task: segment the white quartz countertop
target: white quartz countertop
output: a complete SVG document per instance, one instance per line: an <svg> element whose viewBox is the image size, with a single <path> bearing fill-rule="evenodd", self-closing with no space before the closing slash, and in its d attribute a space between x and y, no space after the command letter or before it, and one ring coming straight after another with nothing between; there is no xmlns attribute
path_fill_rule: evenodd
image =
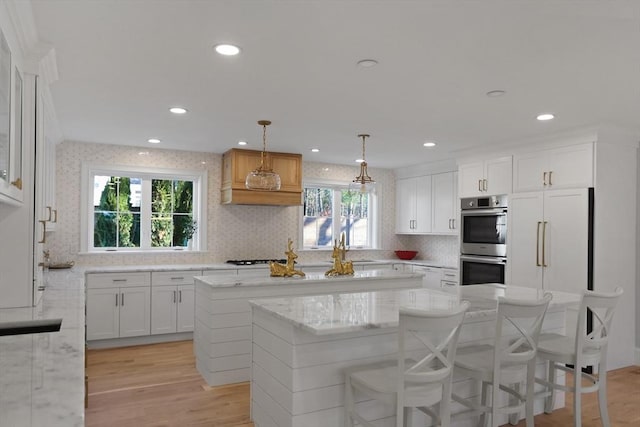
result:
<svg viewBox="0 0 640 427"><path fill-rule="evenodd" d="M84 304L84 276L74 271L60 270L48 274L45 281L47 287L38 306L26 308L0 309L0 322L58 318L63 318L60 332L0 337L0 427L63 427L84 426L84 327L85 323Z"/></svg>
<svg viewBox="0 0 640 427"><path fill-rule="evenodd" d="M457 306L461 300L468 300L471 304L464 321L471 321L475 318L482 318L495 315L498 297L503 296L508 298L534 300L542 298L543 292L536 289L512 286L506 287L491 285L472 285L461 287L460 296L428 289L393 290L311 296L286 297L254 300L250 302L254 309L263 310L280 318L315 335L324 335L346 333L376 328L398 327L399 307L405 307L426 310L448 310ZM567 306L580 303L580 295L553 291L553 299L549 307Z"/></svg>
<svg viewBox="0 0 640 427"><path fill-rule="evenodd" d="M344 282L349 282L361 280L381 280L422 277L421 273L402 272L389 269L385 270L356 271L353 275L349 275L328 277L321 273L307 273L305 277L271 277L265 274L265 277L243 277L235 275L223 276L204 276L195 278L196 283L200 283L215 287L233 287L256 286L279 286L289 284L295 284L297 285L306 283L310 284Z"/></svg>

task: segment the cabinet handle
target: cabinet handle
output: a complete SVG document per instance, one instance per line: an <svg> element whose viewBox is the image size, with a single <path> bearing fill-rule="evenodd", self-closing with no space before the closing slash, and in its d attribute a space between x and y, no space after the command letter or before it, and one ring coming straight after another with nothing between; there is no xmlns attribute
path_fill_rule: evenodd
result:
<svg viewBox="0 0 640 427"><path fill-rule="evenodd" d="M179 303L182 303L182 291L180 290L178 291L179 299Z"/></svg>
<svg viewBox="0 0 640 427"><path fill-rule="evenodd" d="M47 221L51 222L52 218L52 208L53 207L49 206L44 207L47 209L47 217L46 221Z"/></svg>
<svg viewBox="0 0 640 427"><path fill-rule="evenodd" d="M42 239L37 242L44 245L46 242L46 220L39 220L38 222L42 224L43 228Z"/></svg>
<svg viewBox="0 0 640 427"><path fill-rule="evenodd" d="M455 277L455 274L447 273L445 273L444 276L447 277Z"/></svg>
<svg viewBox="0 0 640 427"><path fill-rule="evenodd" d="M125 297L124 299L125 294L123 292L121 295L121 306L124 307L125 303Z"/></svg>
<svg viewBox="0 0 640 427"><path fill-rule="evenodd" d="M117 308L118 304L119 296L118 294L115 294L115 305Z"/></svg>
<svg viewBox="0 0 640 427"><path fill-rule="evenodd" d="M547 186L547 172L545 172L547 171L543 172L543 186Z"/></svg>
<svg viewBox="0 0 640 427"><path fill-rule="evenodd" d="M487 189L487 179L483 179L483 191L485 191L486 193Z"/></svg>
<svg viewBox="0 0 640 427"><path fill-rule="evenodd" d="M116 283L117 282L127 282L127 279L112 279L112 282Z"/></svg>
<svg viewBox="0 0 640 427"><path fill-rule="evenodd" d="M452 229L454 229L455 231L456 227L456 219L454 219L456 218L452 219Z"/></svg>
<svg viewBox="0 0 640 427"><path fill-rule="evenodd" d="M176 303L176 292L174 289L173 294L173 303Z"/></svg>
<svg viewBox="0 0 640 427"><path fill-rule="evenodd" d="M549 176L548 185L551 186L552 184L552 171L549 171Z"/></svg>
<svg viewBox="0 0 640 427"><path fill-rule="evenodd" d="M483 191L482 188L482 181L484 180L480 179L478 181L478 191L482 192Z"/></svg>
<svg viewBox="0 0 640 427"><path fill-rule="evenodd" d="M549 267L546 263L546 229L547 221L543 221L542 241L542 266L545 267Z"/></svg>
<svg viewBox="0 0 640 427"><path fill-rule="evenodd" d="M53 214L53 218L52 222L55 223L57 223L57 219L58 213L57 215L58 210L56 209L54 209L52 210Z"/></svg>
<svg viewBox="0 0 640 427"><path fill-rule="evenodd" d="M536 249L536 266L541 266L540 261L540 227L542 223L539 220L537 223L537 230Z"/></svg>
<svg viewBox="0 0 640 427"><path fill-rule="evenodd" d="M171 280L184 280L184 277L171 277Z"/></svg>

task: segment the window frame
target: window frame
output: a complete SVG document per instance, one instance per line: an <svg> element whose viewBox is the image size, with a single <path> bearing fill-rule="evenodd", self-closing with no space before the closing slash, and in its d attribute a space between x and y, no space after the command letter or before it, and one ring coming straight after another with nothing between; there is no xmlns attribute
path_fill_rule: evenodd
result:
<svg viewBox="0 0 640 427"><path fill-rule="evenodd" d="M369 192L369 220L368 231L370 239L370 246L350 246L349 249L354 250L380 250L381 246L381 228L382 230L380 188L378 187L375 192ZM340 196L336 196L336 191L348 190L350 182L344 181L317 179L308 179L302 184L303 196L306 188L328 188L334 190L332 211L334 216L332 223L332 235L334 239L339 238L340 234L340 208L334 204L342 202ZM300 207L299 230L299 239L298 246L301 251L331 251L334 245L321 247L309 246L304 246L304 201Z"/></svg>
<svg viewBox="0 0 640 427"><path fill-rule="evenodd" d="M207 170L189 170L118 165L103 165L86 163L82 166L81 181L81 216L80 221L81 253L94 254L119 253L131 253L184 252L189 253L207 251ZM150 224L143 225L144 220L151 219L151 203L146 206L141 204L140 211L141 228L140 247L128 248L99 248L93 247L94 208L93 203L94 179L95 175L112 176L125 176L145 179L150 181L154 179L177 180L186 180L193 181L193 218L197 221L198 227L192 239L192 244L191 248L179 246L165 247L151 247ZM151 201L151 184L146 189L143 183L142 192L142 198Z"/></svg>

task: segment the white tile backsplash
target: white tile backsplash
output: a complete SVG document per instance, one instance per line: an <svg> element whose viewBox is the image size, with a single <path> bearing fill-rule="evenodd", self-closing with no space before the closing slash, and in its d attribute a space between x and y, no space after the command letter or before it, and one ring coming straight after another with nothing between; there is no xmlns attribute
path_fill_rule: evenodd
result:
<svg viewBox="0 0 640 427"><path fill-rule="evenodd" d="M79 265L193 264L222 262L228 259L251 258L283 258L288 236L292 238L301 262L329 260L330 253L323 251L300 251L297 247L301 209L297 207L288 207L220 205L221 154L122 146L65 141L57 145L56 186L56 195L59 218L56 231L47 236L53 262L73 260ZM208 253L187 253L183 252L124 254L80 254L80 190L81 166L84 162L100 164L152 166L162 168L207 170L208 174ZM401 236L395 234L395 178L392 170L371 168L370 175L376 179L382 208L381 242L382 250L374 251L349 251L349 259L394 259L393 249L411 249L421 251L418 257L447 265L457 265L457 238L446 236ZM357 166L351 166L304 162L303 171L305 179L313 178L337 181L350 181L359 173ZM140 156L141 151L149 153Z"/></svg>

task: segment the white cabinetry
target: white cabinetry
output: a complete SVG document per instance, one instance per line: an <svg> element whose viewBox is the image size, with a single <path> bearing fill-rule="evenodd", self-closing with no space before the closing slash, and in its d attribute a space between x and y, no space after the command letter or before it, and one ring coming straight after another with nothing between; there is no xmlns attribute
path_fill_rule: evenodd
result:
<svg viewBox="0 0 640 427"><path fill-rule="evenodd" d="M439 290L441 287L442 274L442 270L437 267L433 267L421 266L413 265L413 272L419 273L423 273L423 287L426 288Z"/></svg>
<svg viewBox="0 0 640 427"><path fill-rule="evenodd" d="M441 285L441 289L444 291L458 294L459 282L459 272L454 269L443 268L442 270Z"/></svg>
<svg viewBox="0 0 640 427"><path fill-rule="evenodd" d="M498 158L460 164L458 169L459 191L459 198L489 195L507 194L512 192L512 156L508 156Z"/></svg>
<svg viewBox="0 0 640 427"><path fill-rule="evenodd" d="M396 183L396 233L407 234L423 234L431 231L431 176L421 176L412 178L398 179Z"/></svg>
<svg viewBox="0 0 640 427"><path fill-rule="evenodd" d="M514 155L514 192L537 191L549 189L582 188L593 186L593 143L587 143L528 153Z"/></svg>
<svg viewBox="0 0 640 427"><path fill-rule="evenodd" d="M87 275L87 340L92 340L149 335L150 331L150 303L151 299L150 278L150 273L92 273Z"/></svg>
<svg viewBox="0 0 640 427"><path fill-rule="evenodd" d="M194 276L200 276L202 272L194 270L186 270L187 271L152 272L151 334L161 334L193 331L194 327L195 305Z"/></svg>
<svg viewBox="0 0 640 427"><path fill-rule="evenodd" d="M431 176L432 182L432 232L440 234L457 234L458 230L458 216L459 206L457 194L457 172L446 172L448 173L435 174Z"/></svg>
<svg viewBox="0 0 640 427"><path fill-rule="evenodd" d="M509 209L508 264L508 283L513 285L571 292L580 292L587 289L588 271L589 209L589 189L576 189L526 193L515 193L511 196Z"/></svg>

